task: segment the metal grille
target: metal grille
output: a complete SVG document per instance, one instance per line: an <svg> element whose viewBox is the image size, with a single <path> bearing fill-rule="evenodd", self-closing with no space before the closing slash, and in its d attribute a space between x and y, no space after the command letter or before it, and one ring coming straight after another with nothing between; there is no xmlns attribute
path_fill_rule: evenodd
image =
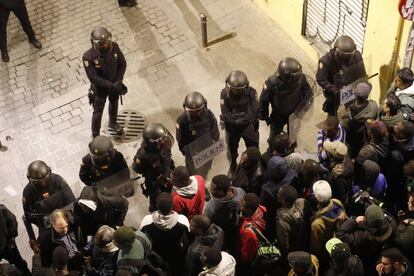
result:
<svg viewBox="0 0 414 276"><path fill-rule="evenodd" d="M305 22L305 36L314 42L316 47L325 52L330 49L337 38L342 35L348 35L353 38L358 49L362 53L368 12L369 0L306 0L305 5L305 10L303 19Z"/></svg>
<svg viewBox="0 0 414 276"><path fill-rule="evenodd" d="M147 122L144 116L140 112L133 110L121 110L118 114L117 123L123 127L124 131L123 135L118 135L115 131L107 127L107 131L112 137L114 141L119 142L128 142L139 139L145 126Z"/></svg>

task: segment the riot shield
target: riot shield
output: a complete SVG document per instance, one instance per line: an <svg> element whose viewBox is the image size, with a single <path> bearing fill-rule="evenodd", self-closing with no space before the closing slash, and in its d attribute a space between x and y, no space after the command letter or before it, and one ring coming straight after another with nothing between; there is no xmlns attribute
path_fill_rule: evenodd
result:
<svg viewBox="0 0 414 276"><path fill-rule="evenodd" d="M131 169L127 168L114 174L107 177L102 180L93 184L97 187L98 192L106 194L113 194L128 197L132 196L134 193L134 179L131 179L130 170Z"/></svg>
<svg viewBox="0 0 414 276"><path fill-rule="evenodd" d="M214 139L212 131L209 131L188 145L184 147L185 156L186 160L190 161L188 165L191 172L196 170L200 168L206 164L210 162L219 154L223 152L225 148L225 144L222 138L218 139Z"/></svg>
<svg viewBox="0 0 414 276"><path fill-rule="evenodd" d="M358 63L344 69L343 70L342 80L343 86L340 90L340 103L346 106L352 102L355 98L355 95L353 93L353 89L357 83L367 79L367 75L364 64L364 60Z"/></svg>
<svg viewBox="0 0 414 276"><path fill-rule="evenodd" d="M299 130L301 126L301 122L302 122L305 116L313 106L315 90L316 90L316 81L311 78L307 75L306 76L307 80L311 88L312 93L308 93L302 100L293 113L289 116L288 125L288 133L290 140L295 141L297 141L298 137Z"/></svg>
<svg viewBox="0 0 414 276"><path fill-rule="evenodd" d="M35 239L35 236L32 224L36 225L40 231L50 226L50 221L49 217L52 212L57 209L61 209L66 210L70 212L73 210L73 204L75 200L74 194L70 188L68 188L47 197L40 201L35 203L35 212L26 212L22 218L28 234L30 239Z"/></svg>

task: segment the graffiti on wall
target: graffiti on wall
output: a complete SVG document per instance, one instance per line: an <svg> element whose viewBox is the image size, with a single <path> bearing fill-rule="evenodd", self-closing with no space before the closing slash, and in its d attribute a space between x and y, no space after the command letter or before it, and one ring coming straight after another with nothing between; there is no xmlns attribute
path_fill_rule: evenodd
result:
<svg viewBox="0 0 414 276"><path fill-rule="evenodd" d="M311 39L316 39L330 48L337 37L343 35L349 35L354 39L358 49L362 51L367 19L369 0L306 0L306 36Z"/></svg>

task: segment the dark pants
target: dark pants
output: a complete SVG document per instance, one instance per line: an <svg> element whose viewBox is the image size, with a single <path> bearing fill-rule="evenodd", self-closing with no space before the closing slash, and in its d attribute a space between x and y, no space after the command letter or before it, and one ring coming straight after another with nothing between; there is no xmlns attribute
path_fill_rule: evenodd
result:
<svg viewBox="0 0 414 276"><path fill-rule="evenodd" d="M284 126L288 123L289 117L279 116L281 115L274 115L276 116L272 116L272 121L270 125L270 131L269 135L268 140L269 141L273 140L275 136L279 135L283 130Z"/></svg>
<svg viewBox="0 0 414 276"><path fill-rule="evenodd" d="M7 249L6 248L4 254L3 258L9 262L10 264L14 264L24 275L31 275L31 273L27 266L27 262L24 260L23 259L15 243L14 244L13 248ZM1 261L1 257L0 259Z"/></svg>
<svg viewBox="0 0 414 276"><path fill-rule="evenodd" d="M0 6L0 47L1 51L7 50L7 25L10 13L13 12L20 22L29 40L35 39L35 35L30 22L27 11L24 1L20 1L22 2L18 4L16 8L12 10L7 9ZM14 0L19 1L21 0Z"/></svg>
<svg viewBox="0 0 414 276"><path fill-rule="evenodd" d="M327 113L329 115L337 117L337 113L340 103L339 93L338 95L331 95L324 92L325 100L324 104L323 105L323 111Z"/></svg>
<svg viewBox="0 0 414 276"><path fill-rule="evenodd" d="M258 130L254 129L253 125L251 124L245 126L226 126L226 140L228 147L228 158L231 163L235 163L238 156L238 147L241 138L245 141L246 148L254 146L254 147L258 147L259 141L259 134Z"/></svg>
<svg viewBox="0 0 414 276"><path fill-rule="evenodd" d="M96 96L94 100L93 106L92 127L92 134L94 135L98 135L100 131L102 117L106 101L107 96ZM109 100L109 107L108 111L109 115L109 122L111 123L115 123L117 119L118 107L118 103L119 95L110 95L108 96Z"/></svg>

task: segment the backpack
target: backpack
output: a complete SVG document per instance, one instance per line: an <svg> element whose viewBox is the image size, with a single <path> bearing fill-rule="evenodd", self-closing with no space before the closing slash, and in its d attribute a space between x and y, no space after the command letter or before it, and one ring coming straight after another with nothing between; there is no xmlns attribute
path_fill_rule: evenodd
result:
<svg viewBox="0 0 414 276"><path fill-rule="evenodd" d="M252 263L253 270L257 274L265 274L265 273L273 270L278 264L281 257L280 251L275 242L271 242L259 231L251 224L246 227L251 229L259 240L259 245L257 251L256 256Z"/></svg>

